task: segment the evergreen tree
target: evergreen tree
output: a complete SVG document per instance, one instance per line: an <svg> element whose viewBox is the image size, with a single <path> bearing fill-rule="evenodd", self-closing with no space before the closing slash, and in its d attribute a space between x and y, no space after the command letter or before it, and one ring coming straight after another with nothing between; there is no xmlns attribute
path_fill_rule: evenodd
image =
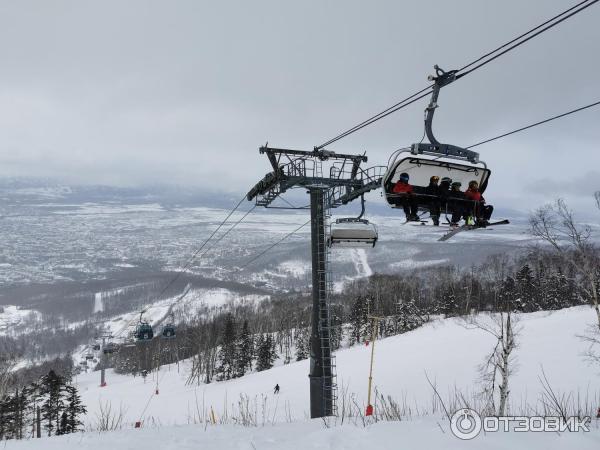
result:
<svg viewBox="0 0 600 450"><path fill-rule="evenodd" d="M536 311L541 309L537 301L537 288L532 271L528 264L524 264L516 274L515 279L519 304L518 307L521 311L528 312Z"/></svg>
<svg viewBox="0 0 600 450"><path fill-rule="evenodd" d="M301 328L296 331L296 361L300 361L308 358L310 349L309 346L309 340L310 332L308 328Z"/></svg>
<svg viewBox="0 0 600 450"><path fill-rule="evenodd" d="M358 343L367 338L369 330L368 312L370 304L370 300L365 297L359 295L356 298L351 308L349 317L350 325L350 335L349 344L352 345Z"/></svg>
<svg viewBox="0 0 600 450"><path fill-rule="evenodd" d="M522 309L519 302L517 302L517 296L518 298L516 283L513 277L508 276L502 284L501 290L498 294L498 302L500 303L495 305L495 311L512 311L516 309Z"/></svg>
<svg viewBox="0 0 600 450"><path fill-rule="evenodd" d="M53 432L56 433L60 430L60 420L64 405L64 394L66 385L64 377L57 374L52 370L40 380L40 385L41 393L44 399L43 403L41 407L42 413L42 417L45 422L44 428L48 431L48 436L51 436Z"/></svg>
<svg viewBox="0 0 600 450"><path fill-rule="evenodd" d="M68 428L68 416L66 411L63 411L61 415L60 421L60 425L56 433L58 435L68 434L69 433Z"/></svg>
<svg viewBox="0 0 600 450"><path fill-rule="evenodd" d="M393 333L389 334L398 334L413 330L423 324L424 320L420 313L418 308L415 303L414 299L406 302L402 301L398 302L396 307L397 311L394 322Z"/></svg>
<svg viewBox="0 0 600 450"><path fill-rule="evenodd" d="M266 334L266 336L261 336L257 344L257 356L256 371L263 371L271 368L277 356L275 351L274 344L271 334Z"/></svg>
<svg viewBox="0 0 600 450"><path fill-rule="evenodd" d="M249 330L248 321L244 320L241 332L237 340L236 349L237 358L236 361L236 371L235 376L239 377L244 375L247 371L251 371L254 354L254 344L253 337Z"/></svg>
<svg viewBox="0 0 600 450"><path fill-rule="evenodd" d="M225 318L225 323L222 335L221 336L221 345L218 356L218 361L216 370L217 376L219 380L228 380L233 378L236 372L236 326L233 314L228 313Z"/></svg>
<svg viewBox="0 0 600 450"><path fill-rule="evenodd" d="M453 316L457 313L458 309L458 304L454 290L452 287L447 287L443 293L441 299L438 303L436 308L436 312L443 314L445 317L449 317Z"/></svg>
<svg viewBox="0 0 600 450"><path fill-rule="evenodd" d="M81 416L86 414L87 410L84 404L82 403L81 398L75 385L68 385L66 388L66 400L68 404L66 410L62 415L66 414L66 427L62 428L63 434L73 433L79 431L83 424Z"/></svg>

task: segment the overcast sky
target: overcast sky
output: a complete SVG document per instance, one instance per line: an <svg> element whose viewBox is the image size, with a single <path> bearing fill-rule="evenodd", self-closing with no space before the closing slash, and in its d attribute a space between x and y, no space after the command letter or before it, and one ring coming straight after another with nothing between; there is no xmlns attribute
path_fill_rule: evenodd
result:
<svg viewBox="0 0 600 450"><path fill-rule="evenodd" d="M258 154L258 147L268 140L271 145L309 149L426 85L434 63L446 69L457 68L577 2L573 0L340 1L81 1L0 1L0 176L45 176L76 182L128 185L164 183L200 186L243 193L270 168L265 157ZM439 141L465 146L494 135L600 99L598 76L600 72L600 5L596 5L442 91L434 128ZM591 193L600 188L600 107L479 148L493 172L487 196L490 202L514 208L528 208L561 194L579 208L592 205ZM339 152L367 151L370 165L385 164L391 150L421 140L423 112L425 99L330 147Z"/></svg>

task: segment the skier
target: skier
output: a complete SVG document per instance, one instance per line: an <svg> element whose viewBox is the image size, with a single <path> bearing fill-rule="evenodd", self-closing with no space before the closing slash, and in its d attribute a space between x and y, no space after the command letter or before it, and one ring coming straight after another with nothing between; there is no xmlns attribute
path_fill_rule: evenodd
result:
<svg viewBox="0 0 600 450"><path fill-rule="evenodd" d="M465 215L465 209L463 203L464 198L465 200L465 194L460 190L461 186L461 182L457 181L452 182L450 191L448 194L449 199L448 201L448 205L452 211L451 226L457 226L462 216Z"/></svg>
<svg viewBox="0 0 600 450"><path fill-rule="evenodd" d="M417 213L418 207L413 195L413 187L408 183L409 179L408 173L401 173L398 182L394 186L391 193L397 194L401 194L398 203L402 206L406 216L406 221L418 221L419 219Z"/></svg>
<svg viewBox="0 0 600 450"><path fill-rule="evenodd" d="M438 185L440 178L437 176L431 176L429 185L425 189L425 193L430 196L429 200L430 208L430 215L433 222L434 226L439 226L439 220L441 208L440 193L440 186Z"/></svg>
<svg viewBox="0 0 600 450"><path fill-rule="evenodd" d="M485 205L485 200L479 191L478 181L473 180L469 182L468 188L465 192L465 198L474 202L474 215L477 219L477 224L480 226L485 226L489 224L489 220L493 212L493 205Z"/></svg>
<svg viewBox="0 0 600 450"><path fill-rule="evenodd" d="M278 394L280 390L280 387L277 383L274 388L274 394Z"/></svg>

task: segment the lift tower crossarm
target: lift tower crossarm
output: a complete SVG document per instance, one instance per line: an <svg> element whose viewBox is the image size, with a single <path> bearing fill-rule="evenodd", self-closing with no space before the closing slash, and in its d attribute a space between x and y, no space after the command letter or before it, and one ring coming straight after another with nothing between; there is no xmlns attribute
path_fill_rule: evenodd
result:
<svg viewBox="0 0 600 450"><path fill-rule="evenodd" d="M258 149L261 154L267 153L266 154L306 157L313 158L317 158L322 161L331 159L342 160L350 160L359 162L367 162L368 160L366 155L341 154L324 149L315 149L311 151L278 148L263 146Z"/></svg>

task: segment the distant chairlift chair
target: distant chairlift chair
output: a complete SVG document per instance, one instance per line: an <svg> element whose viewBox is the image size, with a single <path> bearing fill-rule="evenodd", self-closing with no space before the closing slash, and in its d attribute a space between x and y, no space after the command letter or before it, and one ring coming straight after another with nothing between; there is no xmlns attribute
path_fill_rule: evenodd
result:
<svg viewBox="0 0 600 450"><path fill-rule="evenodd" d="M172 312L169 315L170 320L163 326L161 334L161 338L164 339L174 339L176 336L176 329L174 323L174 316Z"/></svg>
<svg viewBox="0 0 600 450"><path fill-rule="evenodd" d="M331 225L327 243L328 247L338 247L361 248L367 247L374 248L378 238L378 231L376 225L362 218L365 210L364 203L364 197L361 196L361 200L362 210L360 215L356 218L342 218L338 219Z"/></svg>
<svg viewBox="0 0 600 450"><path fill-rule="evenodd" d="M172 339L176 337L176 331L174 325L169 323L163 327L161 337L164 339Z"/></svg>
<svg viewBox="0 0 600 450"><path fill-rule="evenodd" d="M137 341L141 342L145 341L149 341L153 339L154 333L151 325L147 321L143 320L143 316L144 310L140 314L139 322L135 330L134 335Z"/></svg>
<svg viewBox="0 0 600 450"><path fill-rule="evenodd" d="M112 342L108 342L104 347L103 349L103 353L106 354L112 354L116 352L118 347L117 346L116 344Z"/></svg>

